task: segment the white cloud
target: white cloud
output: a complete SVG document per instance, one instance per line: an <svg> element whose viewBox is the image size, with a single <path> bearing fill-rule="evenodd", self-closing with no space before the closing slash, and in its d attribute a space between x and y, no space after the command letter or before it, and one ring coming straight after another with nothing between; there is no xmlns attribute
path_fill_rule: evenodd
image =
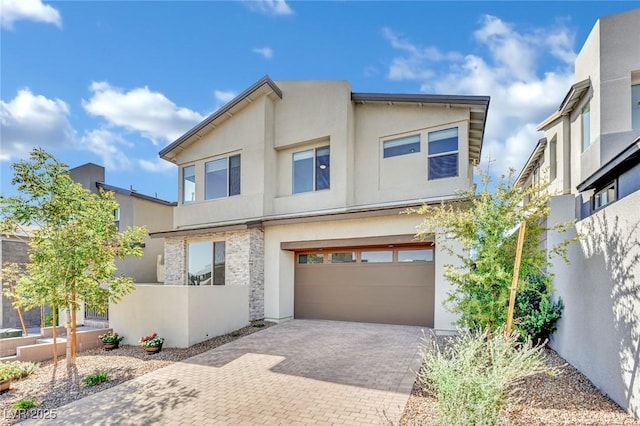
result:
<svg viewBox="0 0 640 426"><path fill-rule="evenodd" d="M0 26L5 29L12 30L14 22L21 20L28 20L53 24L60 28L62 24L61 14L52 6L43 4L41 0L0 0L1 11L0 18Z"/></svg>
<svg viewBox="0 0 640 426"><path fill-rule="evenodd" d="M421 82L421 91L432 93L470 95L490 95L491 99L485 133L482 161L497 160L491 164L491 174L496 175L504 173L511 167L518 171L523 165L541 134L535 131L536 125L556 109L573 81L574 35L567 27L560 24L550 27L520 31L513 25L493 16L484 16L473 35L475 40L486 54L481 56L477 53L464 56L457 52L442 52L434 47L424 47L398 35L389 29L383 29L383 35L401 54L390 61L387 77L392 80L408 80ZM556 60L555 68L543 71L539 69L540 59L547 54Z"/></svg>
<svg viewBox="0 0 640 426"><path fill-rule="evenodd" d="M249 0L244 2L251 11L267 15L290 15L294 13L290 7L285 0Z"/></svg>
<svg viewBox="0 0 640 426"><path fill-rule="evenodd" d="M174 164L164 160L158 159L151 161L142 159L138 161L139 166L146 171L154 173L162 173L173 169L176 167Z"/></svg>
<svg viewBox="0 0 640 426"><path fill-rule="evenodd" d="M83 100L83 107L89 114L102 117L107 120L109 125L122 127L128 130L138 132L156 144L161 140L168 142L173 141L204 118L201 114L184 107L179 107L161 93L151 91L148 87L136 88L126 92L119 88L111 86L108 82L93 82L90 87L93 96L87 101Z"/></svg>
<svg viewBox="0 0 640 426"><path fill-rule="evenodd" d="M214 96L217 101L223 104L226 104L237 96L237 92L230 90L228 91L214 90Z"/></svg>
<svg viewBox="0 0 640 426"><path fill-rule="evenodd" d="M0 154L0 161L8 161L12 158L26 158L34 146L38 146L50 151L72 145L74 138L74 131L68 120L69 108L65 102L59 99L49 99L42 95L35 95L27 88L19 91L14 99L8 102L0 101L0 132L2 136L2 150Z"/></svg>
<svg viewBox="0 0 640 426"><path fill-rule="evenodd" d="M131 147L132 145L124 140L122 136L105 129L96 129L85 133L80 142L80 147L93 153L100 157L104 166L108 169L113 170L124 170L129 169L131 165L129 159L121 150L122 147Z"/></svg>
<svg viewBox="0 0 640 426"><path fill-rule="evenodd" d="M270 59L272 58L274 53L272 48L268 47L264 47L262 48L254 48L253 47L252 52L256 53L262 56L266 59Z"/></svg>

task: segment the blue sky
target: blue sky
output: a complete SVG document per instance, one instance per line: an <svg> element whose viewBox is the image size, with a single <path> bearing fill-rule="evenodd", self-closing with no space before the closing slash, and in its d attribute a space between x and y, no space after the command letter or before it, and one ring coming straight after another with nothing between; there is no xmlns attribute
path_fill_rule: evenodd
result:
<svg viewBox="0 0 640 426"><path fill-rule="evenodd" d="M26 156L33 146L42 146L71 167L90 162L106 165L107 183L174 201L177 197L177 167L158 158L158 151L267 73L273 79L347 79L355 92L472 94L492 96L482 157L485 165L490 158L492 175L513 167L519 170L540 136L535 125L556 110L573 81L573 60L599 17L640 7L640 2L483 2L349 2L289 2L274 0L222 2L85 1L45 2L38 0L0 0L0 104L1 138L0 165L2 194L12 194L10 164Z"/></svg>

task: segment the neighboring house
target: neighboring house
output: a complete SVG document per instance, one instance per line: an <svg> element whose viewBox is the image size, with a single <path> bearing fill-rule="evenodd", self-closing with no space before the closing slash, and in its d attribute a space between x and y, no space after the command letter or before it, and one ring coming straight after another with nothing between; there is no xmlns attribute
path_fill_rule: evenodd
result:
<svg viewBox="0 0 640 426"><path fill-rule="evenodd" d="M516 184L526 186L535 185L540 179L549 178L554 196L551 201L550 224L576 219L576 227L569 232L569 237L582 233L581 242L572 246L569 254L570 264L554 259L552 269L557 296L563 298L565 307L559 327L549 344L562 356L586 374L592 382L623 407L639 415L640 411L640 68L640 8L628 12L601 18L596 23L575 61L575 81L558 109L537 128L545 133L520 174ZM549 233L546 240L550 247L568 236L563 234Z"/></svg>
<svg viewBox="0 0 640 426"><path fill-rule="evenodd" d="M0 265L5 266L11 263L26 264L29 260L29 236L28 232L17 232L13 234L0 236ZM13 299L5 295L4 291L0 291L0 328L22 328L17 310L13 307ZM35 309L21 311L26 328L41 326L41 308L33 308ZM8 285L0 280L0 289L4 290L8 290Z"/></svg>
<svg viewBox="0 0 640 426"><path fill-rule="evenodd" d="M322 319L420 325L447 330L454 329L455 316L442 307L451 286L443 277L444 265L457 260L436 244L437 238L425 242L413 239L421 216L401 214L406 208L453 199L457 191L470 189L473 184L473 167L479 160L490 97L352 92L347 81L275 81L264 77L160 152L160 157L179 166L179 202L174 212L173 225L160 232L150 232L151 238L165 238L165 285L245 286L248 299L232 309L249 311L249 318L279 321L294 318Z"/></svg>
<svg viewBox="0 0 640 426"><path fill-rule="evenodd" d="M83 185L83 187L95 193L101 189L113 192L120 207L114 212L114 220L119 229L123 230L131 226L146 226L148 232L152 232L165 229L173 224L173 208L177 203L138 193L132 189L125 189L105 184L105 167L90 163L83 165L70 169L70 174L73 180ZM144 242L144 255L140 258L134 258L116 259L117 273L132 277L138 283L157 283L162 281L164 241L156 239L151 239L146 235ZM85 318L91 320L107 320L108 316L95 312L85 311Z"/></svg>

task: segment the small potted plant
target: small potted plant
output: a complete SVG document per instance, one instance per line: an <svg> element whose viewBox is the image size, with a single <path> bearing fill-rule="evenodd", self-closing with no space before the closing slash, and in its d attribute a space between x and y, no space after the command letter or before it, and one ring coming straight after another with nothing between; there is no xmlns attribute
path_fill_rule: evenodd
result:
<svg viewBox="0 0 640 426"><path fill-rule="evenodd" d="M139 339L139 342L143 348L144 347L147 353L157 353L161 351L164 340L164 338L158 336L158 334L154 332L151 336L144 336Z"/></svg>
<svg viewBox="0 0 640 426"><path fill-rule="evenodd" d="M12 380L20 377L20 373L15 364L13 363L0 363L0 393L2 393L9 390Z"/></svg>
<svg viewBox="0 0 640 426"><path fill-rule="evenodd" d="M115 349L119 347L119 343L124 339L124 336L119 335L118 333L114 333L111 331L99 336L99 338L102 342L104 350L110 350Z"/></svg>

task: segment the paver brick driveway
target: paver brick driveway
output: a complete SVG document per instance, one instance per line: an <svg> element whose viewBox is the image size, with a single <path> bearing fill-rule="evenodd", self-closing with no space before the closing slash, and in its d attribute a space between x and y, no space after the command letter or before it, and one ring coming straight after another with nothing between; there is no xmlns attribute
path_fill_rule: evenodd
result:
<svg viewBox="0 0 640 426"><path fill-rule="evenodd" d="M419 363L418 348L423 333L420 327L326 321L292 320L245 337L67 405L58 410L57 422L61 424L149 424L310 425L337 424L341 425L382 424L386 417L396 423L408 399Z"/></svg>

